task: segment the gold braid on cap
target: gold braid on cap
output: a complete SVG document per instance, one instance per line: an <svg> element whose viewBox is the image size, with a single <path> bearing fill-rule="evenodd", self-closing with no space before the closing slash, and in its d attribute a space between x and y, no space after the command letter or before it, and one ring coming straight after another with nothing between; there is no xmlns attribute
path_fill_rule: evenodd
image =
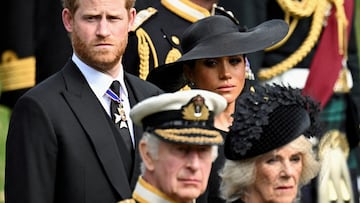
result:
<svg viewBox="0 0 360 203"><path fill-rule="evenodd" d="M156 129L154 132L159 135L163 138L170 141L174 142L187 143L203 143L214 144L218 144L223 142L223 139L219 131L197 128L183 128L181 129ZM203 135L201 136L186 136L188 135Z"/></svg>
<svg viewBox="0 0 360 203"><path fill-rule="evenodd" d="M317 42L321 33L323 24L331 8L331 3L333 3L337 11L336 15L338 24L339 42L339 53L342 54L347 46L345 42L347 42L346 37L346 28L347 22L343 6L344 0L305 0L301 1L293 0L276 0L284 12L285 14L285 20L289 25L289 33L283 40L266 50L267 51L273 50L283 45L288 39L296 28L299 19L313 15L312 23L310 29L308 36L297 50L287 58L279 63L274 65L271 67L262 69L258 73L258 78L261 80L267 80L283 73L292 68L305 58L310 52Z"/></svg>

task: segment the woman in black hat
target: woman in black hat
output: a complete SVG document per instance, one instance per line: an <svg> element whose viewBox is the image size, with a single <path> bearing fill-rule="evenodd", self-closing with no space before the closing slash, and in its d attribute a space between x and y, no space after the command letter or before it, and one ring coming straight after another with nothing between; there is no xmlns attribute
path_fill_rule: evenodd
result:
<svg viewBox="0 0 360 203"><path fill-rule="evenodd" d="M250 66L244 54L255 52L269 47L282 39L288 33L288 25L282 20L273 20L265 22L251 29L240 31L242 29L232 19L221 15L215 15L200 20L190 26L185 31L181 43L183 54L176 62L160 66L149 73L147 80L153 83L167 92L171 92L178 91L187 84L192 88L203 89L218 93L226 98L228 102L228 107L226 111L228 115L223 121L223 125L217 125L220 129L228 131L228 127L231 122L230 115L234 112L235 100L243 90L246 78L252 79L251 74Z"/></svg>
<svg viewBox="0 0 360 203"><path fill-rule="evenodd" d="M167 92L171 92L178 91L186 85L188 85L192 88L203 89L217 93L225 97L227 101L227 106L223 113L219 114L215 119L215 127L221 130L224 137L228 131L232 121L231 115L234 113L236 99L244 89L245 82L245 78L252 79L251 74L250 66L246 58L245 54L259 51L271 46L282 39L288 33L288 25L282 20L274 20L268 21L246 31L230 18L220 15L216 15L205 18L194 23L185 30L181 43L183 54L176 62L160 66L149 73L147 80L153 83ZM218 203L222 201L219 197L219 192L220 178L217 171L222 168L224 161L223 150L221 146L219 149L219 155L213 166L211 176L209 180L209 188L207 192L209 195L208 202L214 202Z"/></svg>
<svg viewBox="0 0 360 203"><path fill-rule="evenodd" d="M320 163L318 162L312 149L313 145L310 139L320 136L320 128L317 118L319 111L319 105L309 98L302 95L301 90L277 85L272 86L266 85L265 87L261 86L257 86L254 91L250 91L241 95L237 101L233 124L230 128L230 131L226 138L224 149L226 159L224 167L221 173L222 181L221 189L222 195L228 202L238 201L247 203L252 202L262 203L269 202L273 202L290 203L295 201L299 188L308 182L318 174Z"/></svg>

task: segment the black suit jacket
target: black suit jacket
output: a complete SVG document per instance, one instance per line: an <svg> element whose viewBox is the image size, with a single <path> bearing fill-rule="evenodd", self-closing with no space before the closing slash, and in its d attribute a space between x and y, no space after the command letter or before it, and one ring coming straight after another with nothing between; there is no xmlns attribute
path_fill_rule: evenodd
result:
<svg viewBox="0 0 360 203"><path fill-rule="evenodd" d="M62 70L32 89L19 99L14 108L9 128L6 153L5 198L7 203L20 202L38 203L65 202L87 203L91 202L102 203L113 202L130 197L140 171L139 166L140 160L139 153L135 155L135 165L130 184L126 175L126 167L122 155L126 155L125 149L117 146L114 135L114 127L105 111L79 70L73 62L69 61ZM131 106L144 99L163 92L158 88L125 72L125 82L129 91ZM138 127L134 127L136 143L140 138L143 130Z"/></svg>

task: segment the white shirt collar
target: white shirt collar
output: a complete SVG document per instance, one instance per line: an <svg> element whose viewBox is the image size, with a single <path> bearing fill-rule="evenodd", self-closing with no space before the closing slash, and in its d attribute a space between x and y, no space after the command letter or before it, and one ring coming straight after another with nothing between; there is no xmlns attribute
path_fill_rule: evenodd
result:
<svg viewBox="0 0 360 203"><path fill-rule="evenodd" d="M106 74L96 70L93 68L89 66L79 59L75 53L71 56L74 63L75 63L82 73L93 91L98 98L100 98L104 96L106 91L110 86L113 81L114 80L118 80L120 83L123 92L125 97L128 98L128 92L125 85L124 78L124 72L122 67L121 67L118 75L116 78L112 78L112 77ZM120 66L122 66L121 63Z"/></svg>

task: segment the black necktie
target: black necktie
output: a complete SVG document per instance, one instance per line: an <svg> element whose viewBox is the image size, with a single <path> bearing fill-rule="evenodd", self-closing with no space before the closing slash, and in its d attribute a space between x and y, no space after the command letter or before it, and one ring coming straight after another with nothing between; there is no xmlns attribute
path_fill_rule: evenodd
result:
<svg viewBox="0 0 360 203"><path fill-rule="evenodd" d="M133 147L131 137L128 126L128 124L123 103L123 102L119 93L120 89L120 82L116 80L111 84L110 88L116 95L119 99L113 99L115 98L111 97L111 102L110 106L111 112L111 116L113 121L117 127L120 133L126 144L126 148L129 153L133 156Z"/></svg>

